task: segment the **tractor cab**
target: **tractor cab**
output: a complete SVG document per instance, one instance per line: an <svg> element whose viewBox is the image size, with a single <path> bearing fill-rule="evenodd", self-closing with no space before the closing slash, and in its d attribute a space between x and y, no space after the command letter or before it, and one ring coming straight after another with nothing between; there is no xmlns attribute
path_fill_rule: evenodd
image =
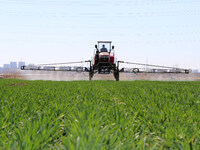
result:
<svg viewBox="0 0 200 150"><path fill-rule="evenodd" d="M103 66L113 65L114 63L114 46L111 46L111 43L113 42L109 41L99 41L98 41L96 46L95 44L95 50L94 61L94 65L98 65Z"/></svg>
<svg viewBox="0 0 200 150"><path fill-rule="evenodd" d="M98 42L98 48L100 52L110 52L111 48L111 43L109 42L110 43L106 42Z"/></svg>
<svg viewBox="0 0 200 150"><path fill-rule="evenodd" d="M111 49L111 43L113 42L109 41L98 41L97 43L99 44L95 45L96 50L99 52L106 52L110 53L114 48L114 47L113 45Z"/></svg>

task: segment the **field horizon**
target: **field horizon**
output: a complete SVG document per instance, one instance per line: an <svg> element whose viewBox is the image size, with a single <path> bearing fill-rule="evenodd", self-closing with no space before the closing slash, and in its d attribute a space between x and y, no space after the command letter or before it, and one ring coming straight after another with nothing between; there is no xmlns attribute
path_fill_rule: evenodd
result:
<svg viewBox="0 0 200 150"><path fill-rule="evenodd" d="M32 80L42 80L61 81L75 81L79 80L81 81L85 81L89 80L89 74L87 73L77 73L61 72L43 71L44 72L33 71L29 71L25 73L23 72L6 74L2 75L3 78L8 79L13 79ZM142 73L137 74L131 73L120 73L120 81L131 81L140 80L159 81L200 81L200 73L181 74L167 73L149 73ZM95 74L93 78L93 80L115 80L113 76L113 74L101 75L103 74Z"/></svg>

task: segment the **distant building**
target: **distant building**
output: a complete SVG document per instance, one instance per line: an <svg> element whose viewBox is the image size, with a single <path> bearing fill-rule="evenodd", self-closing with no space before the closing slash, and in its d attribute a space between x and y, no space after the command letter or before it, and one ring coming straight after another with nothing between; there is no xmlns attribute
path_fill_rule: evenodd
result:
<svg viewBox="0 0 200 150"><path fill-rule="evenodd" d="M193 71L192 69L192 73L198 73L198 69L194 69Z"/></svg>
<svg viewBox="0 0 200 150"><path fill-rule="evenodd" d="M5 69L10 69L10 67L11 69L10 64L4 64L3 67Z"/></svg>
<svg viewBox="0 0 200 150"><path fill-rule="evenodd" d="M0 69L0 75L3 71L3 68L1 66Z"/></svg>
<svg viewBox="0 0 200 150"><path fill-rule="evenodd" d="M18 63L18 67L20 70L21 66L25 66L25 62L21 62L23 61L19 62Z"/></svg>
<svg viewBox="0 0 200 150"><path fill-rule="evenodd" d="M13 70L17 69L17 62L10 62L10 69Z"/></svg>

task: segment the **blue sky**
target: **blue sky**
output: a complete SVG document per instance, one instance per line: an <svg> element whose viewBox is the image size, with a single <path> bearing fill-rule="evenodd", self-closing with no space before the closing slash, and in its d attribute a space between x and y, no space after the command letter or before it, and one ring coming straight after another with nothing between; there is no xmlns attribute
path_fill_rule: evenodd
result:
<svg viewBox="0 0 200 150"><path fill-rule="evenodd" d="M200 69L200 1L194 0L0 0L0 66L11 61L18 61L22 60L28 63L33 63L37 64L85 60L91 59L94 50L94 46L98 40L108 40L113 41L118 59L127 61L145 63L148 58L148 63L153 64L175 66Z"/></svg>

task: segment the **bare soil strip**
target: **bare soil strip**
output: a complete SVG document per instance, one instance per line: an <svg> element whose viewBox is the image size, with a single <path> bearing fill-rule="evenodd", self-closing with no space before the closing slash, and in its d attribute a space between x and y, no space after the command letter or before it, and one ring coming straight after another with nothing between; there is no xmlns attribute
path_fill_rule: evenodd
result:
<svg viewBox="0 0 200 150"><path fill-rule="evenodd" d="M15 84L10 84L5 86L21 86L29 84L30 83L17 83Z"/></svg>

